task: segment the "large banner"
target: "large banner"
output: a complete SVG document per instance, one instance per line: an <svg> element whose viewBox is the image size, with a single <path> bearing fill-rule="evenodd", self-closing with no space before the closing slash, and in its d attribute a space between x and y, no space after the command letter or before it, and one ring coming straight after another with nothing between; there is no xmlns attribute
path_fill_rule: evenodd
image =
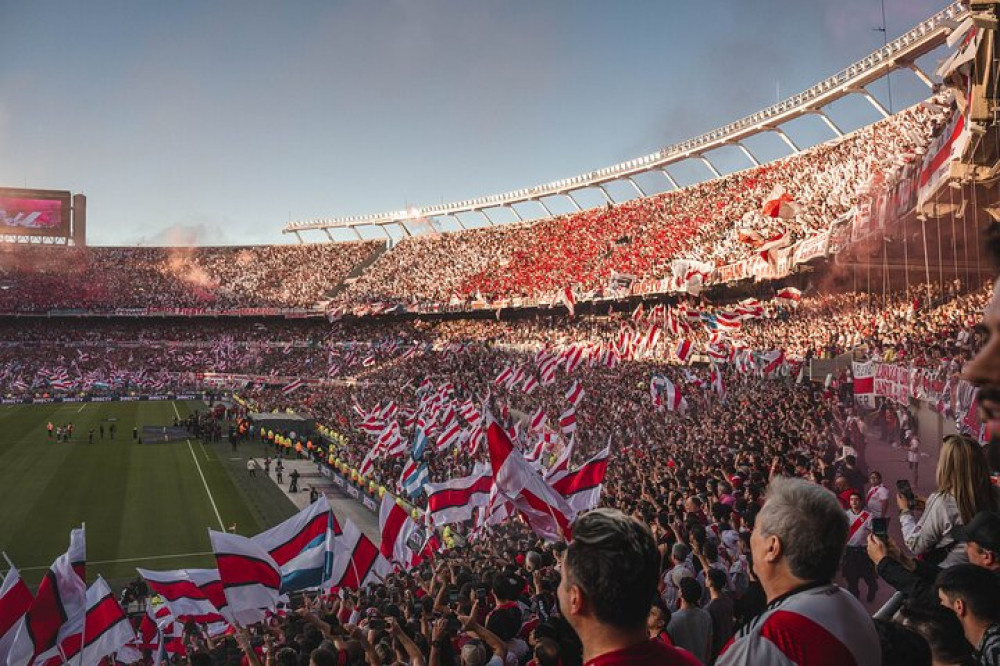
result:
<svg viewBox="0 0 1000 666"><path fill-rule="evenodd" d="M856 403L870 409L875 408L875 395L874 384L875 364L871 361L864 362L852 362L853 387L853 391Z"/></svg>

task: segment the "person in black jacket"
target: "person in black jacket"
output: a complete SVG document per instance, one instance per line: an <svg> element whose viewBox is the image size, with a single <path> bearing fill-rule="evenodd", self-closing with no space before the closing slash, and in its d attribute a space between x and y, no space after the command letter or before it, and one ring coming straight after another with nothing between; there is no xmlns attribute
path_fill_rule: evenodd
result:
<svg viewBox="0 0 1000 666"><path fill-rule="evenodd" d="M935 606L939 604L935 582L942 569L919 559L909 558L892 540L885 541L871 534L868 539L867 552L874 563L879 576L898 591L902 592L915 604L926 606ZM965 541L967 555L971 563L989 570L1000 578L1000 515L993 512L983 511L978 513L968 525L956 527L952 533L957 542Z"/></svg>

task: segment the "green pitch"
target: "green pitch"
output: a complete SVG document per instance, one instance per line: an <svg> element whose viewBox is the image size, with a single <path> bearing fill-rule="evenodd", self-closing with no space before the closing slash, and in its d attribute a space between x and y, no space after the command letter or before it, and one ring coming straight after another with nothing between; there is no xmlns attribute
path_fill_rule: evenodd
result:
<svg viewBox="0 0 1000 666"><path fill-rule="evenodd" d="M292 502L267 478L248 479L245 460L266 453L260 442L242 443L235 453L227 441L205 445L197 440L139 444L133 440L133 426L141 433L144 425L170 425L177 411L182 418L194 410L208 409L202 402L89 403L0 406L0 545L29 582L37 583L53 560L67 548L70 529L86 522L88 582L100 574L115 586L136 577L135 566L152 569L214 566L207 532L236 524L238 533L250 536L275 524L296 512ZM46 423L74 425L73 441L60 444L46 435ZM110 440L109 425L117 424L116 439ZM89 430L94 429L94 444L87 443ZM99 426L104 423L105 437L100 439Z"/></svg>

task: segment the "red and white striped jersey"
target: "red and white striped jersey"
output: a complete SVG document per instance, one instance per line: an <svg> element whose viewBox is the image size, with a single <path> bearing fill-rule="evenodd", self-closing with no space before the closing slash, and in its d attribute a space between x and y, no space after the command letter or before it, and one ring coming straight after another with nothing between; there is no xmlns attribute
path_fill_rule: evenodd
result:
<svg viewBox="0 0 1000 666"><path fill-rule="evenodd" d="M866 547L868 536L871 532L871 528L872 514L868 511L863 509L860 513L854 513L851 509L847 509L846 513L849 529L847 543L847 547Z"/></svg>
<svg viewBox="0 0 1000 666"><path fill-rule="evenodd" d="M825 584L799 591L778 599L771 603L763 614L739 631L724 648L717 662L717 666L751 666L761 664L772 666L815 666L835 664L839 666L881 666L881 652L879 640L873 621L859 601L838 585Z"/></svg>

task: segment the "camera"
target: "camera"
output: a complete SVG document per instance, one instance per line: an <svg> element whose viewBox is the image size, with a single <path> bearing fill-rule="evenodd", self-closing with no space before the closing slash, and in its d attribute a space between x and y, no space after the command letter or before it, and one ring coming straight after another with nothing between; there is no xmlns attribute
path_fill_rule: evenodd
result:
<svg viewBox="0 0 1000 666"><path fill-rule="evenodd" d="M888 528L889 518L872 518L872 534L883 541L888 541Z"/></svg>

